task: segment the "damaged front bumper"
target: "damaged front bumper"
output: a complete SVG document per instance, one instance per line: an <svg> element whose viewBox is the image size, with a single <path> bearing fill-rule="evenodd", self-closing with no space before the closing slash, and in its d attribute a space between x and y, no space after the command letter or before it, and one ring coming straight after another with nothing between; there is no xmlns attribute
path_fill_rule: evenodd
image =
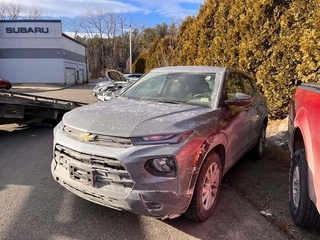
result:
<svg viewBox="0 0 320 240"><path fill-rule="evenodd" d="M122 150L120 155L118 150L107 149L101 146L92 147L85 143L80 143L71 139L64 139L67 137L60 134L60 141L54 145L54 157L51 165L51 169L54 179L71 192L85 199L110 208L129 211L140 215L144 215L164 219L178 217L187 209L191 200L193 187L191 183L194 173L194 167L187 162L193 163L185 155L181 161L183 165L179 165L180 171L178 171L177 176L171 177L155 176L146 171L145 164L148 158L145 154L165 152L173 153L177 150L172 147L162 147L158 146L148 147L134 151L131 147L124 151ZM113 157L103 155L102 152L112 153ZM59 142L66 142L63 140L67 140L70 146L66 146ZM70 148L76 143L76 150ZM89 150L96 154L88 154Z"/></svg>

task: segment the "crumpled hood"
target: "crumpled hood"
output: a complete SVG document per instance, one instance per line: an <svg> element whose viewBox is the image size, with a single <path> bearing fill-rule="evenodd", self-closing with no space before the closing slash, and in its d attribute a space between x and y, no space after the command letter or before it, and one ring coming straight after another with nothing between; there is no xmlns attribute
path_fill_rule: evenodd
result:
<svg viewBox="0 0 320 240"><path fill-rule="evenodd" d="M121 98L114 100L88 105L77 108L65 114L63 118L63 123L70 126L87 132L96 133L113 136L126 137L131 137L144 136L152 134L156 134L179 133L193 129L197 126L212 120L213 114L209 119L207 115L213 109L183 104L172 104L156 102L130 100Z"/></svg>

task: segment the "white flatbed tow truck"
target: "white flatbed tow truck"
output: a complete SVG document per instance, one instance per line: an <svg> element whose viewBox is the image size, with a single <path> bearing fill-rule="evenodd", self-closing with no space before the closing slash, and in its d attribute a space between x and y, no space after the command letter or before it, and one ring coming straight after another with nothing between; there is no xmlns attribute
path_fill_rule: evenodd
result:
<svg viewBox="0 0 320 240"><path fill-rule="evenodd" d="M47 121L52 122L57 122L62 118L63 114L75 108L80 106L87 105L87 103L78 102L54 98L45 97L39 96L23 93L17 93L3 90L5 91L0 91L0 125L7 124L16 123L20 125L26 125L45 122Z"/></svg>

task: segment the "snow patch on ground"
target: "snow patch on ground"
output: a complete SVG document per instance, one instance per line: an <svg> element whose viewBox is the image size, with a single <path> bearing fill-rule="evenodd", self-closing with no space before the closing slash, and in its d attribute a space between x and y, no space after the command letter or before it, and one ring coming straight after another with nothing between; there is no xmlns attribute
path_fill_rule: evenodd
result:
<svg viewBox="0 0 320 240"><path fill-rule="evenodd" d="M268 123L266 134L266 146L273 146L287 148L287 136L288 122L288 118L281 120L270 120Z"/></svg>

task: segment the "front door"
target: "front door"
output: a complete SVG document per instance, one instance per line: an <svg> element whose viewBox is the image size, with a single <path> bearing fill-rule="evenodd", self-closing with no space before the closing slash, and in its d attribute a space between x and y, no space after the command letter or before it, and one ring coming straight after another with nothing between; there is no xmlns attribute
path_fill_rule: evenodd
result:
<svg viewBox="0 0 320 240"><path fill-rule="evenodd" d="M249 140L249 136L251 121L251 114L250 107L236 106L227 106L228 121L229 125L227 129L227 136L229 136L229 144L227 152L229 155L231 162L226 163L228 168L229 164L233 165L233 163L241 158L247 150L247 145ZM225 100L233 100L236 93L243 93L241 75L232 72L228 74L226 79L225 90Z"/></svg>

